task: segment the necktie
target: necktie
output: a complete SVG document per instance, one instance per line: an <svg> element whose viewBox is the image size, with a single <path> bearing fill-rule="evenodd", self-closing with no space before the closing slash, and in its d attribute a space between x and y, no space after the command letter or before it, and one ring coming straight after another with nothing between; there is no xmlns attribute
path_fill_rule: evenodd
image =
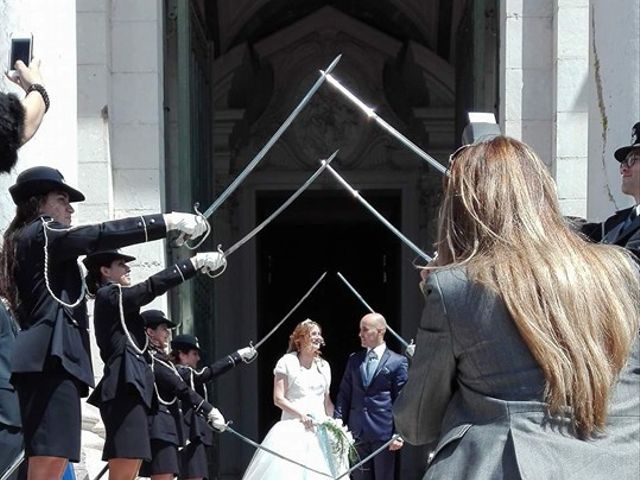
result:
<svg viewBox="0 0 640 480"><path fill-rule="evenodd" d="M374 350L370 350L367 355L367 358L365 368L365 386L369 386L373 378L376 369L378 364L378 359L376 354Z"/></svg>

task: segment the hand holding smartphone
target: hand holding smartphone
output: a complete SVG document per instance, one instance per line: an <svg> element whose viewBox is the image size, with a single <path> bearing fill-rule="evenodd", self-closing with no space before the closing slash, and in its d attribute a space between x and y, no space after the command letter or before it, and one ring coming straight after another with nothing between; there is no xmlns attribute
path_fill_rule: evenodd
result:
<svg viewBox="0 0 640 480"><path fill-rule="evenodd" d="M15 65L18 60L20 60L28 67L31 61L33 50L33 35L30 33L22 33L20 34L13 34L11 40L11 45L8 70L10 75L15 71Z"/></svg>

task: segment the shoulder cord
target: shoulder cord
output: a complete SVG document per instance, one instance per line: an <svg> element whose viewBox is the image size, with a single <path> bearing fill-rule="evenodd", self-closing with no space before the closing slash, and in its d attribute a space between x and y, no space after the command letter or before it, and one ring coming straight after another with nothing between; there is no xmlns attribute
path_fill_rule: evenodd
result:
<svg viewBox="0 0 640 480"><path fill-rule="evenodd" d="M84 300L86 293L86 286L82 272L82 268L76 258L79 271L81 283L81 290L78 298L73 304L69 304L56 297L51 288L48 273L49 267L48 240L47 231L49 228L47 224L51 221L46 221L42 218L44 238L44 278L46 287L49 293L55 301L64 306L73 309L79 305ZM67 229L52 229L50 230L60 231L71 230L71 228Z"/></svg>
<svg viewBox="0 0 640 480"><path fill-rule="evenodd" d="M145 334L145 343L144 348L140 349L131 335L125 321L124 311L123 304L122 287L120 284L116 284L118 288L119 292L119 310L120 320L121 326L124 332L127 337L129 343L133 348L139 355L143 355L147 349L149 344L149 338Z"/></svg>
<svg viewBox="0 0 640 480"><path fill-rule="evenodd" d="M151 368L152 372L155 372L155 362L158 362L174 372L181 380L182 378L177 371L173 365L158 359L156 359L154 354L151 354ZM159 402L165 406L169 406L175 404L177 400L177 396L174 396L172 400L168 401L165 400L160 396L156 381L154 376L154 388Z"/></svg>
<svg viewBox="0 0 640 480"><path fill-rule="evenodd" d="M190 371L190 383L191 389L195 391L194 374L200 375L204 372L207 367L204 367L200 370L199 371L192 368L193 367L188 367ZM204 395L203 397L205 401L208 401L208 391L206 386L204 382L201 384L203 388Z"/></svg>

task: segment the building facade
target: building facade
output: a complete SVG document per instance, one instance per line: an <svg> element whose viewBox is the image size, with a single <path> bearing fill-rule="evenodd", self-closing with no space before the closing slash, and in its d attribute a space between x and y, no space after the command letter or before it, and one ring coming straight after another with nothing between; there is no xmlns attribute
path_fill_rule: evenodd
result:
<svg viewBox="0 0 640 480"><path fill-rule="evenodd" d="M600 220L633 201L621 194L618 167L612 151L629 142L631 125L640 119L640 0L458 0L312 1L62 0L54 2L0 0L0 58L7 59L11 33L29 31L34 33L34 54L43 60L43 72L53 105L36 137L20 151L19 171L41 163L56 167L88 197L77 209L76 224L170 210L190 211L197 200L204 210L257 154L333 58L343 54L333 74L385 120L444 164L458 143L467 110L494 111L503 131L534 146L556 179L564 213ZM258 440L279 414L271 401L272 369L295 322L311 316L323 325L336 388L349 351L357 347L357 323L364 310L334 277L340 270L407 340L414 334L421 309L414 254L325 173L285 213L230 257L227 271L214 281L205 277L154 303L154 307L168 309L184 331L198 334L211 361L262 337L289 309L323 271L331 272L318 290L289 322L261 350L257 362L231 371L215 382L214 402L239 430ZM211 218L214 233L201 249L231 246L280 205L335 149L341 149L333 165L383 215L426 253L432 250L441 185L440 174L362 114L328 85L323 86L257 167ZM254 450L227 434L220 436L212 461L212 478L239 479ZM126 250L137 257L133 280L141 280L177 257L193 254L158 242ZM93 477L102 467L100 452L103 432L96 409L84 409L84 460L76 472ZM402 457L400 478L414 478L425 458L422 450L407 448ZM7 188L16 177L0 177L0 222L3 229L14 214ZM0 85L4 92L16 88L3 78ZM94 350L96 376L103 369Z"/></svg>

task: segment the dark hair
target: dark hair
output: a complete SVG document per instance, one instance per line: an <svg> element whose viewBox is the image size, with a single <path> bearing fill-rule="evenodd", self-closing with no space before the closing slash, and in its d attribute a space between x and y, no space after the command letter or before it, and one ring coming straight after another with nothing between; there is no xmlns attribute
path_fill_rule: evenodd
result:
<svg viewBox="0 0 640 480"><path fill-rule="evenodd" d="M12 94L8 94L0 93L0 172L7 173L14 167L17 161L17 150L21 146L23 136L25 112L22 104L18 97Z"/></svg>
<svg viewBox="0 0 640 480"><path fill-rule="evenodd" d="M16 265L15 258L15 237L19 235L23 228L41 214L40 210L45 198L44 194L31 197L25 201L17 205L15 216L5 232L2 251L0 254L0 293L9 303L14 312L16 312L19 304L18 292L15 280L15 269Z"/></svg>
<svg viewBox="0 0 640 480"><path fill-rule="evenodd" d="M179 355L180 353L187 354L192 350L196 350L198 349L191 346L175 346L177 347L172 347L172 348L169 354L171 360L174 364L178 364L180 363L180 359Z"/></svg>
<svg viewBox="0 0 640 480"><path fill-rule="evenodd" d="M100 271L101 266L95 266L89 269L85 277L85 282L87 289L87 291L92 298L96 295L97 291L102 285L104 283L102 280L102 275Z"/></svg>

